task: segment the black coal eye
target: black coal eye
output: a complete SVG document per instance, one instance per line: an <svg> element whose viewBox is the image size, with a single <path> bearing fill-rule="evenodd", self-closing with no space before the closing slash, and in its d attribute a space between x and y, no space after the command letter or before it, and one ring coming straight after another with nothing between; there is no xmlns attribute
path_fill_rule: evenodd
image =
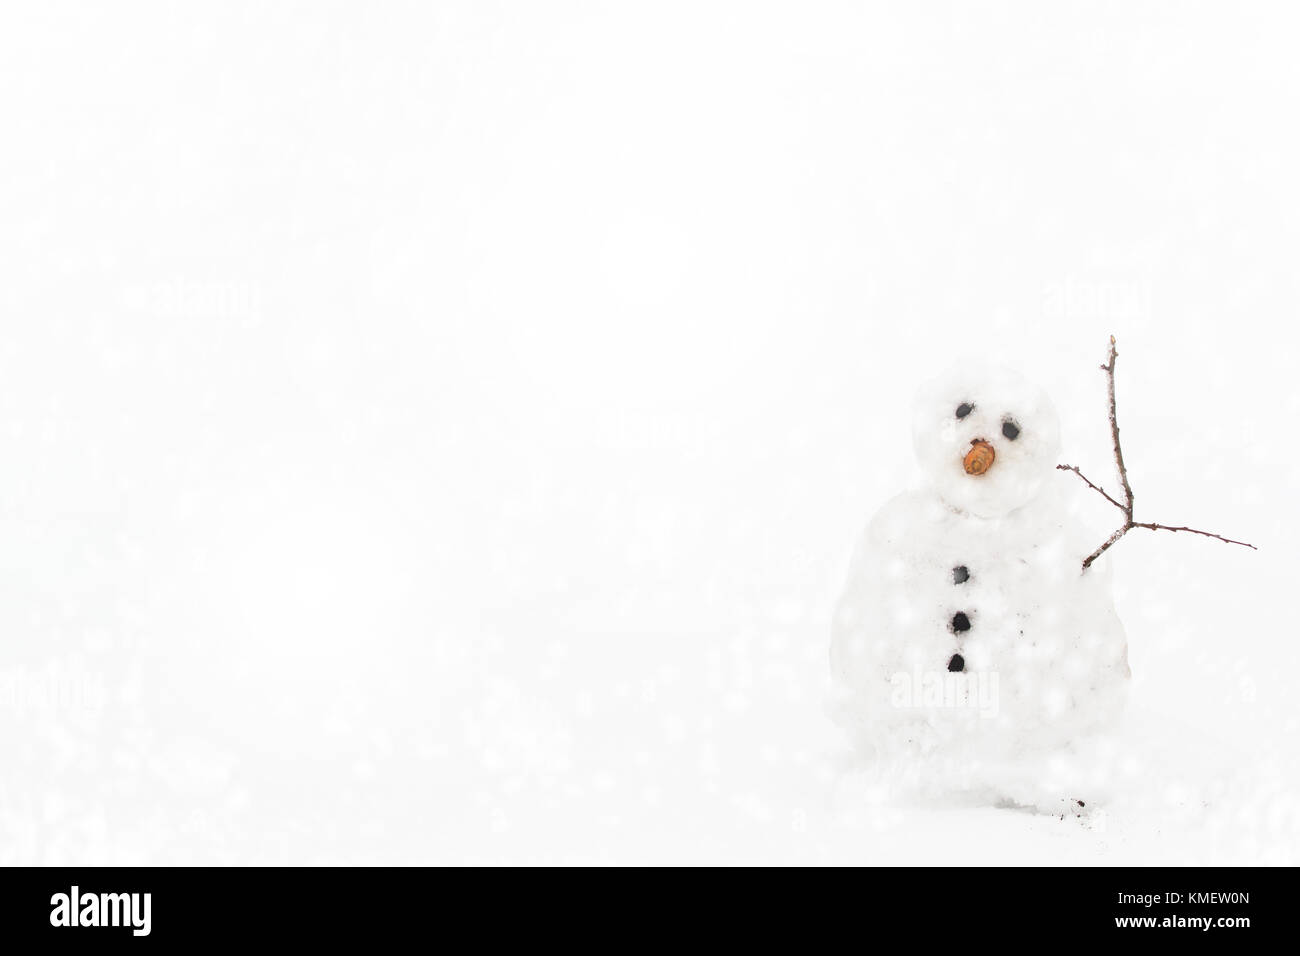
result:
<svg viewBox="0 0 1300 956"><path fill-rule="evenodd" d="M1014 440L1018 438L1020 430L1017 424L1012 419L1008 419L1003 422L1002 429L1003 436L1009 440Z"/></svg>
<svg viewBox="0 0 1300 956"><path fill-rule="evenodd" d="M957 407L956 412L956 418L963 419L971 413L974 407L972 404L964 402Z"/></svg>

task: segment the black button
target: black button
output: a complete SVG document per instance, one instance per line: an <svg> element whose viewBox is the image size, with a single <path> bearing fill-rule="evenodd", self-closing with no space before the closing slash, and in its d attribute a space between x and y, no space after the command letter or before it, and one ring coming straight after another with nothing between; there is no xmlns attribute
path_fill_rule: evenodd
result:
<svg viewBox="0 0 1300 956"><path fill-rule="evenodd" d="M958 634L967 631L971 628L971 623L968 616L963 612L958 612L953 617L951 621L951 629Z"/></svg>
<svg viewBox="0 0 1300 956"><path fill-rule="evenodd" d="M961 584L967 581L970 575L967 567L963 565L952 568L952 579L954 584Z"/></svg>
<svg viewBox="0 0 1300 956"><path fill-rule="evenodd" d="M949 672L962 672L965 668L964 658L959 654L954 654L949 660L947 668Z"/></svg>

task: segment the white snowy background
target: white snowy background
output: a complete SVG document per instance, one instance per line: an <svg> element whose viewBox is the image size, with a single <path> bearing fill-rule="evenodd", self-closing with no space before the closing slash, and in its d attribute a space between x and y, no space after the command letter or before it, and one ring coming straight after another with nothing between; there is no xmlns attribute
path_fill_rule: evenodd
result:
<svg viewBox="0 0 1300 956"><path fill-rule="evenodd" d="M1296 12L1285 3L310 3L10 4L0 20L0 863L510 862L913 863L1298 863L1297 486L1300 482ZM1117 604L1129 634L1142 782L1088 824L1012 811L881 805L857 790L825 707L830 615L855 537L876 507L914 480L909 403L917 384L956 359L1007 362L1050 388L1063 415L1064 458L1112 486L1100 364L1109 333L1119 337L1119 409L1140 518L1207 528L1257 543L1258 553L1192 537L1134 532L1114 550ZM1098 542L1116 514L1096 498Z"/></svg>

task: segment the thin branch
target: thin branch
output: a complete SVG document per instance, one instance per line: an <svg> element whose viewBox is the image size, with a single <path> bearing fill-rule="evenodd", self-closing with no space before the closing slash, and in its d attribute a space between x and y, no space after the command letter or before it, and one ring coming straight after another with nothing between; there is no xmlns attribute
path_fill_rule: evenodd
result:
<svg viewBox="0 0 1300 956"><path fill-rule="evenodd" d="M1117 530L1100 546L1083 561L1082 568L1086 571L1089 566L1108 549L1122 538L1129 528L1127 524Z"/></svg>
<svg viewBox="0 0 1300 956"><path fill-rule="evenodd" d="M1073 472L1091 488L1099 493L1110 503L1121 510L1126 512L1125 506L1110 496L1104 489L1090 481L1080 470L1077 466L1065 464L1056 465L1057 470L1063 470Z"/></svg>
<svg viewBox="0 0 1300 956"><path fill-rule="evenodd" d="M1177 527L1154 523L1134 522L1133 526L1153 530L1166 530L1172 532L1187 532L1217 539L1226 543L1239 545L1258 550L1258 548L1252 544L1227 538L1220 535L1187 527L1179 526Z"/></svg>
<svg viewBox="0 0 1300 956"><path fill-rule="evenodd" d="M1123 458L1116 412L1115 385L1115 369L1117 353L1115 336L1111 336L1108 362L1100 367L1107 374L1108 416L1112 437L1113 451L1124 498L1123 503L1112 497L1082 474L1077 466L1061 464L1056 466L1058 470L1072 471L1090 487L1125 514L1124 523L1101 545L1082 562L1082 568L1085 572L1095 560L1116 543L1130 530L1137 528L1175 532L1181 531L1216 539L1225 543L1238 545L1258 550L1254 545L1209 532L1182 526L1177 527L1149 522L1138 522L1134 520L1133 509L1134 497Z"/></svg>
<svg viewBox="0 0 1300 956"><path fill-rule="evenodd" d="M1108 364L1101 367L1107 373L1108 401L1108 418L1111 430L1114 454L1125 501L1124 511L1128 517L1128 524L1132 523L1134 495L1130 485L1122 453L1120 438L1120 431L1117 420L1115 389L1115 367L1117 358L1116 339L1111 334Z"/></svg>

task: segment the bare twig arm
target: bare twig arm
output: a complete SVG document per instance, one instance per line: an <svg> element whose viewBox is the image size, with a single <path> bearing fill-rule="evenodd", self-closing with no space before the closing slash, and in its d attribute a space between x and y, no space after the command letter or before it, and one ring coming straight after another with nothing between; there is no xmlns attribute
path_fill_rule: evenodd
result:
<svg viewBox="0 0 1300 956"><path fill-rule="evenodd" d="M1258 550L1254 545L1209 532L1182 526L1171 526L1150 522L1138 522L1133 519L1134 495L1129 481L1120 443L1120 432L1117 420L1114 376L1117 354L1115 337L1111 335L1108 362L1100 367L1107 374L1108 417L1112 438L1113 451L1124 498L1122 503L1111 496L1083 475L1077 466L1062 464L1056 466L1058 470L1072 471L1091 488L1124 513L1125 517L1124 523L1101 545L1082 561L1082 568L1085 572L1095 560L1116 543L1130 530L1137 528L1175 532L1182 531Z"/></svg>
<svg viewBox="0 0 1300 956"><path fill-rule="evenodd" d="M1073 472L1091 488L1099 493L1109 502L1122 511L1127 512L1124 505L1112 498L1104 489L1090 481L1080 470L1077 466L1065 464L1056 465L1057 470L1063 470Z"/></svg>
<svg viewBox="0 0 1300 956"><path fill-rule="evenodd" d="M1164 530L1172 532L1187 532L1216 539L1226 543L1239 545L1258 550L1256 546L1247 542L1230 539L1220 535L1183 526L1171 526L1154 523L1134 522L1133 527L1155 530Z"/></svg>
<svg viewBox="0 0 1300 956"><path fill-rule="evenodd" d="M1122 538L1125 533L1129 530L1129 526L1125 525L1116 531L1100 546L1096 550L1083 560L1082 567L1084 571L1099 557L1108 549Z"/></svg>
<svg viewBox="0 0 1300 956"><path fill-rule="evenodd" d="M1115 388L1115 367L1117 358L1116 339L1112 334L1111 338L1108 364L1101 367L1107 373L1108 399L1108 417L1112 435L1113 449L1119 477L1124 495L1125 504L1123 508L1131 523L1133 514L1134 496L1131 488L1123 458L1120 440L1120 431L1117 420Z"/></svg>

